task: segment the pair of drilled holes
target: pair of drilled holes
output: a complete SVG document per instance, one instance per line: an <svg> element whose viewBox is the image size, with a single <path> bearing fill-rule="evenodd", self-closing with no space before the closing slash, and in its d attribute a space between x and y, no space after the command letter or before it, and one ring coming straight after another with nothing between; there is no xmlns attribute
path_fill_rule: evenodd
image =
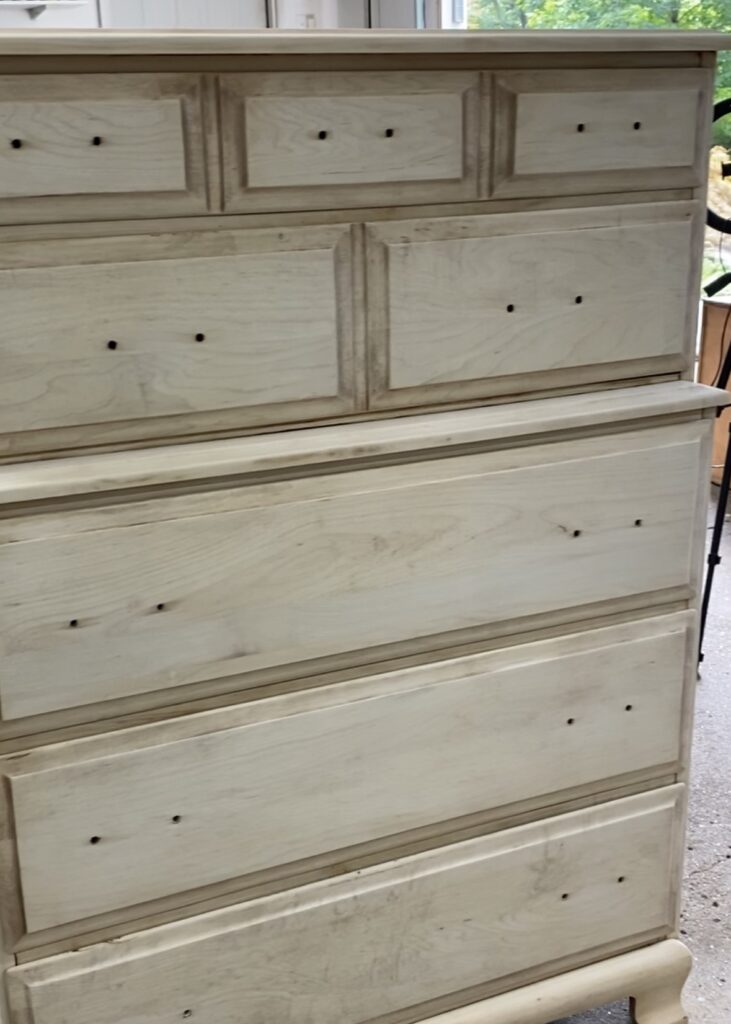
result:
<svg viewBox="0 0 731 1024"><path fill-rule="evenodd" d="M582 535L582 529L576 529L572 531L572 537L577 538ZM634 520L634 527L641 527L643 524L643 520L640 518Z"/></svg>
<svg viewBox="0 0 731 1024"><path fill-rule="evenodd" d="M89 838L90 845L98 845L101 841L101 836L95 835ZM174 814L170 819L170 823L177 824L182 821L182 816L179 814Z"/></svg>
<svg viewBox="0 0 731 1024"><path fill-rule="evenodd" d="M506 306L506 312L512 313L516 309L515 304L511 303ZM583 295L577 295L574 300L575 304L581 304L583 301Z"/></svg>
<svg viewBox="0 0 731 1024"><path fill-rule="evenodd" d="M15 138L11 140L10 144L12 148L17 150L22 148L24 144L22 139L18 138ZM96 146L101 146L105 140L100 136L93 136L91 139L91 145Z"/></svg>
<svg viewBox="0 0 731 1024"><path fill-rule="evenodd" d="M106 347L110 350L116 350L119 346L118 341L114 340L110 340L106 342ZM203 343L206 339L206 335L201 332L197 332L194 336L194 340L199 343Z"/></svg>
<svg viewBox="0 0 731 1024"><path fill-rule="evenodd" d="M626 880L626 876L621 875L616 878L617 884L623 884ZM562 901L569 901L571 894L567 892L566 893L562 893L561 898Z"/></svg>
<svg viewBox="0 0 731 1024"><path fill-rule="evenodd" d="M572 726L577 720L573 717L569 717L566 721L566 725ZM624 708L625 712L631 712L634 708L633 704L628 704Z"/></svg>
<svg viewBox="0 0 731 1024"><path fill-rule="evenodd" d="M577 131L581 133L585 131L586 127L585 123L577 123ZM633 124L633 130L640 130L643 124L639 121L635 121Z"/></svg>
<svg viewBox="0 0 731 1024"><path fill-rule="evenodd" d="M70 628L76 628L79 626L79 622L78 618L71 618L68 624ZM155 605L157 612L161 612L166 609L166 605L164 602L160 602Z"/></svg>
<svg viewBox="0 0 731 1024"><path fill-rule="evenodd" d="M319 140L325 140L329 137L330 133L326 130L321 130L317 132ZM395 133L395 129L391 128L386 128L384 131L384 137L389 138L394 137Z"/></svg>

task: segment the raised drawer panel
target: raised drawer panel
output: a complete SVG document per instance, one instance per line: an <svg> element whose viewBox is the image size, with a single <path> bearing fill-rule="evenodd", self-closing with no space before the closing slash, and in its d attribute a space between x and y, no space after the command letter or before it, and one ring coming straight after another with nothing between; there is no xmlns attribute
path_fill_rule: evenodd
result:
<svg viewBox="0 0 731 1024"><path fill-rule="evenodd" d="M509 394L686 369L690 365L691 309L688 299L693 263L694 223L700 212L690 203L661 203L637 206L401 221L368 224L368 314L371 406L380 409Z"/></svg>
<svg viewBox="0 0 731 1024"><path fill-rule="evenodd" d="M289 480L171 496L89 510L59 509L4 520L0 553L3 671L0 699L5 720L212 680L233 690L257 679L241 675L275 667L284 676L301 673L301 662L339 655L338 664L359 664L383 655L382 646L410 644L424 650L478 636L488 625L689 584L694 513L705 424L697 422L663 428ZM119 454L99 462L98 471L113 477Z"/></svg>
<svg viewBox="0 0 731 1024"><path fill-rule="evenodd" d="M349 226L211 232L6 244L0 254L0 300L5 328L0 343L0 428L7 450L56 447L165 436L351 412L354 407L350 227Z"/></svg>
<svg viewBox="0 0 731 1024"><path fill-rule="evenodd" d="M680 787L673 787L472 840L212 913L181 924L164 927L8 971L12 1024L53 1024L72 1019L77 1024L140 1024L202 1017L210 1024L275 1021L285 1024L358 1024L454 993L454 1004L471 1000L458 994L561 958L576 957L602 945L665 935L672 929L671 893L675 880Z"/></svg>
<svg viewBox="0 0 731 1024"><path fill-rule="evenodd" d="M711 101L713 79L711 70L680 68L671 70L581 70L510 72L497 76L495 86L495 146L493 195L500 197L545 196L700 185L706 178L705 110Z"/></svg>
<svg viewBox="0 0 731 1024"><path fill-rule="evenodd" d="M477 198L477 168L479 81L477 73L446 72L418 73L385 73L365 72L356 74L302 73L225 75L221 77L225 204L226 210L327 208L373 204L412 203Z"/></svg>
<svg viewBox="0 0 731 1024"><path fill-rule="evenodd" d="M207 207L200 79L192 75L54 75L0 76L0 223L34 222L202 212Z"/></svg>
<svg viewBox="0 0 731 1024"><path fill-rule="evenodd" d="M9 777L23 919L31 932L235 878L427 826L645 770L677 764L689 621L685 613L401 671L268 700L151 729L129 730L98 741L71 742L3 767Z"/></svg>

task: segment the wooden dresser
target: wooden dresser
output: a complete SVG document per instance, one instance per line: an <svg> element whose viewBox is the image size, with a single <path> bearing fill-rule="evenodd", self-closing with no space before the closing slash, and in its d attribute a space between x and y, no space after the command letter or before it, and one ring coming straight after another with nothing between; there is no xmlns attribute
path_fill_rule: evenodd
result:
<svg viewBox="0 0 731 1024"><path fill-rule="evenodd" d="M681 1024L680 992L691 958L675 938L696 659L696 623L714 416L727 395L692 382L714 51L728 40L684 33L47 34L0 35L0 726L3 1024L541 1024L607 1000L632 996L638 1024Z"/></svg>

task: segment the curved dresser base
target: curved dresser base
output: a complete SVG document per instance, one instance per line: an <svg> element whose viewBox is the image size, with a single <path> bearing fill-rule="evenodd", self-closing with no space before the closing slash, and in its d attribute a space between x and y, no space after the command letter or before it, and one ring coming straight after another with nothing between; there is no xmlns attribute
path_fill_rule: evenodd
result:
<svg viewBox="0 0 731 1024"><path fill-rule="evenodd" d="M681 1001L682 990L692 965L691 955L685 946L676 939L663 942L572 971L430 1018L423 1024L549 1024L569 1015L629 996L636 1024L687 1024Z"/></svg>

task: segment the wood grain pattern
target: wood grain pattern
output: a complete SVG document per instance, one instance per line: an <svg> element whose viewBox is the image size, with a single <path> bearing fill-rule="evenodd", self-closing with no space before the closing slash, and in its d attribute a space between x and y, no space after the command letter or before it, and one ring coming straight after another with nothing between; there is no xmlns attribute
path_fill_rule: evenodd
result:
<svg viewBox="0 0 731 1024"><path fill-rule="evenodd" d="M672 844L680 787L673 787L404 859L127 938L8 971L11 1004L26 1024L56 1024L72 1013L75 1024L140 1024L151 1019L177 1019L187 1010L217 1024L243 1019L325 1024L358 1024L543 964L549 942L553 958L574 955L607 942L624 940L628 945L637 933L667 934L670 917L668 883L675 866Z"/></svg>
<svg viewBox="0 0 731 1024"><path fill-rule="evenodd" d="M87 440L101 423L117 423L123 437L125 424L148 420L148 436L179 429L175 417L186 414L204 431L211 417L227 416L230 423L251 425L274 416L287 420L350 412L354 408L351 270L352 242L348 226L227 232L190 232L185 238L169 235L6 244L0 257L0 297L6 329L0 344L3 373L0 383L0 432L22 434L68 426L87 426Z"/></svg>
<svg viewBox="0 0 731 1024"><path fill-rule="evenodd" d="M200 79L195 75L63 75L0 76L0 223L44 222L105 217L199 213L207 208Z"/></svg>
<svg viewBox="0 0 731 1024"><path fill-rule="evenodd" d="M245 705L238 717L249 720L231 729L220 715L196 716L185 724L186 738L178 726L133 731L108 739L106 756L88 755L86 742L62 744L36 768L28 759L7 761L26 927L33 932L412 829L639 770L677 763L688 619L676 616L440 663ZM530 761L516 753L533 749Z"/></svg>
<svg viewBox="0 0 731 1024"><path fill-rule="evenodd" d="M706 179L706 157L705 110L712 97L712 71L708 69L642 69L617 72L586 70L512 72L498 75L495 82L496 140L493 193L497 196L519 196L572 194L610 189L698 185Z"/></svg>
<svg viewBox="0 0 731 1024"><path fill-rule="evenodd" d="M0 690L4 720L348 652L430 635L435 637L472 626L687 584L700 441L708 429L699 423L547 445L164 498L87 511L62 511L4 521L0 563L5 585L2 604L4 672Z"/></svg>
<svg viewBox="0 0 731 1024"><path fill-rule="evenodd" d="M700 211L692 204L657 204L596 209L399 221L368 225L368 316L370 405L378 409L526 391L551 385L626 378L641 372L677 371L691 365L689 284L692 268L690 239Z"/></svg>
<svg viewBox="0 0 731 1024"><path fill-rule="evenodd" d="M249 74L221 76L224 201L226 211L246 210L357 207L374 203L385 204L477 199L479 77L475 72L389 73L360 72L352 75L327 73Z"/></svg>

